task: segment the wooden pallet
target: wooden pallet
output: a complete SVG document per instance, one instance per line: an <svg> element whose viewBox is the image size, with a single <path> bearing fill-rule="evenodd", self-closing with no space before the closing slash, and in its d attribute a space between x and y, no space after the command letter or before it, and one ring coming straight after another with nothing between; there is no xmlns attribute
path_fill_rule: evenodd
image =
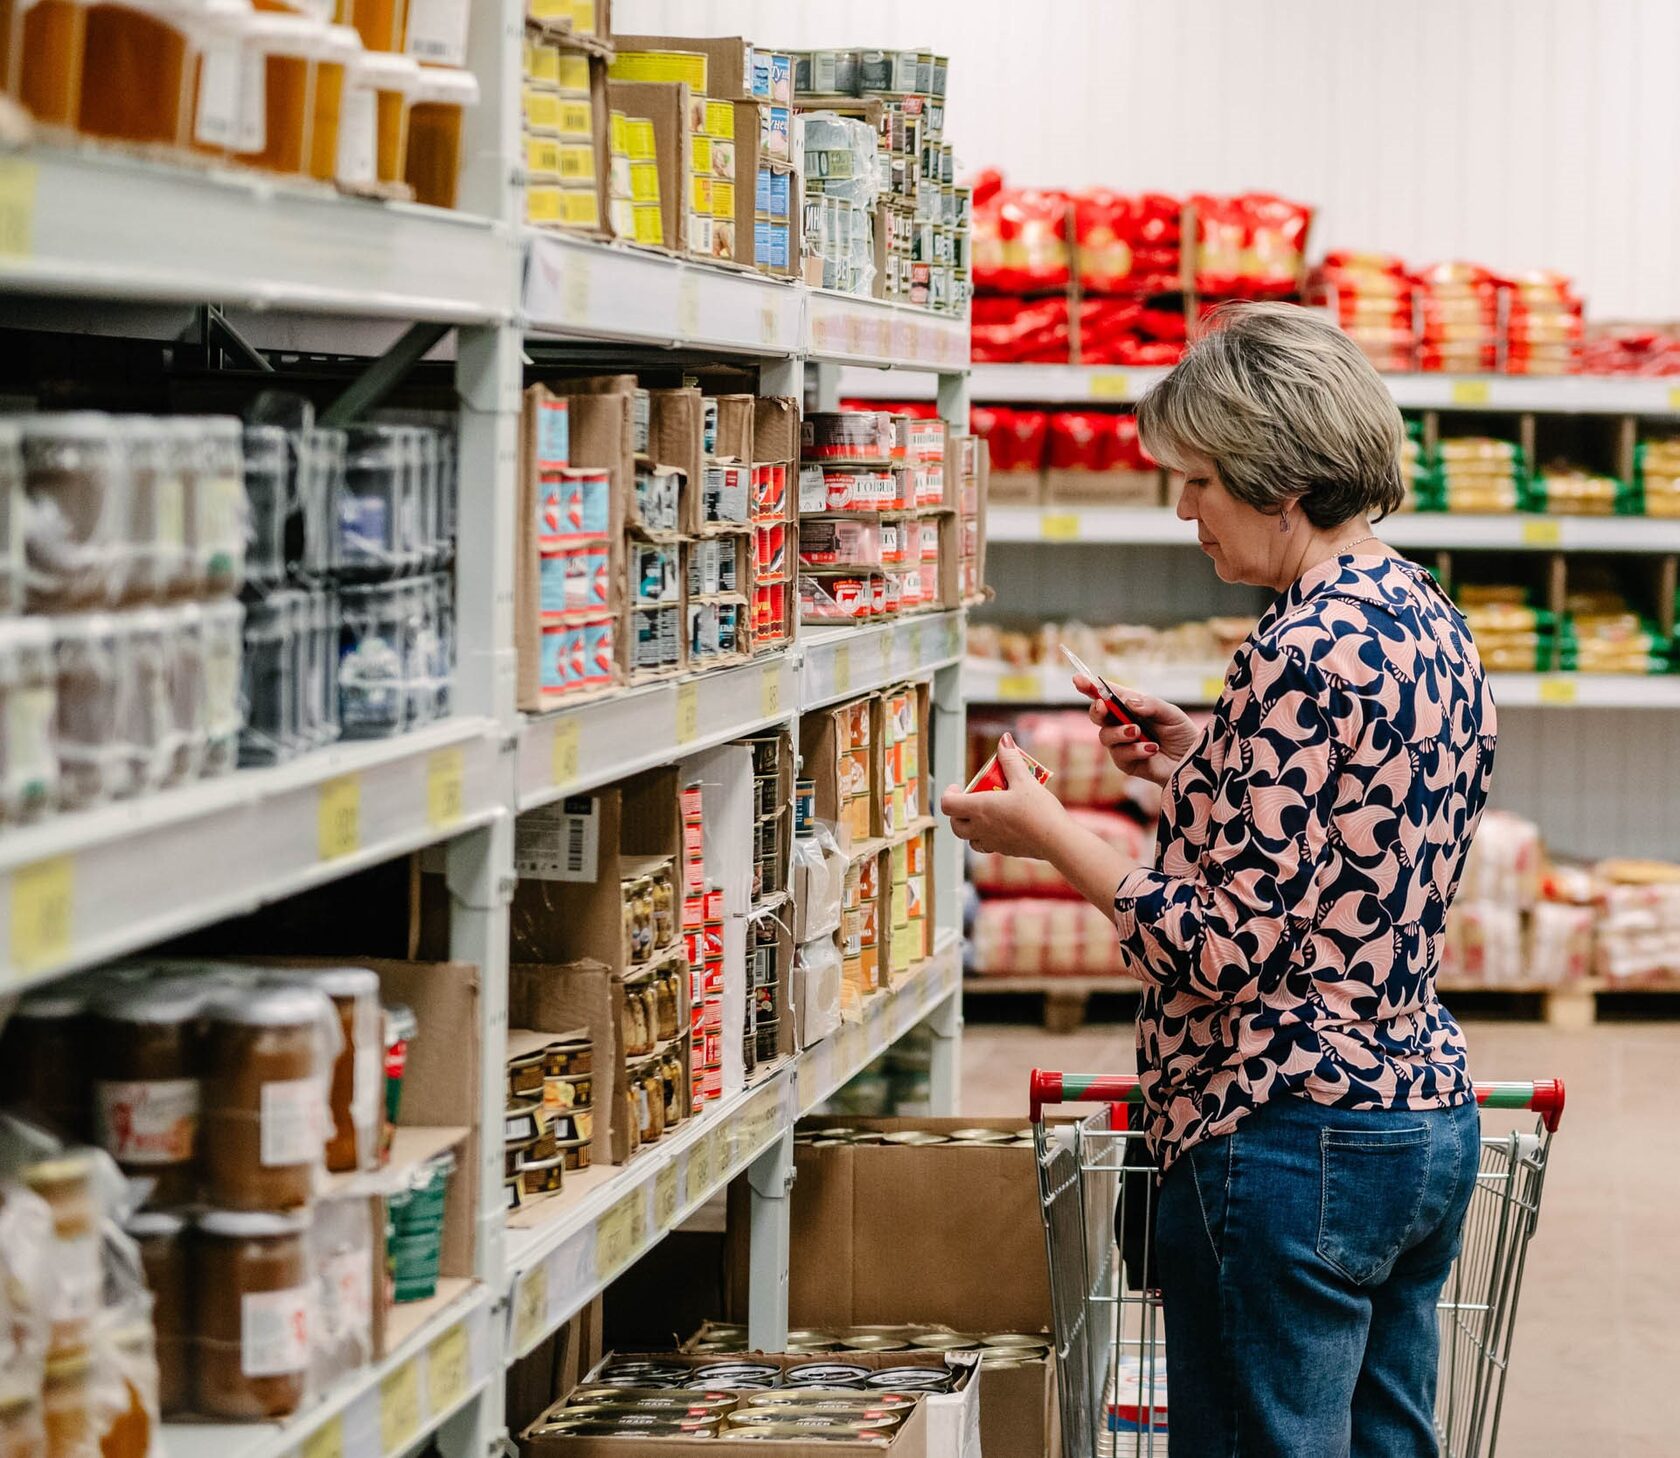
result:
<svg viewBox="0 0 1680 1458"><path fill-rule="evenodd" d="M1522 1015L1529 1012L1551 1026L1573 1030L1590 1026L1599 1020L1601 1000L1650 996L1675 996L1674 1013L1680 1015L1680 979L1658 984L1620 984L1596 977L1560 985L1521 983L1487 984L1448 979L1440 984L1441 993L1473 1015L1478 1001L1485 1010ZM1058 1035L1073 1032L1085 1025L1091 997L1099 995L1138 995L1140 985L1132 979L1114 976L1025 975L968 977L963 984L964 999L1008 995L1042 998L1042 1018L1045 1031Z"/></svg>

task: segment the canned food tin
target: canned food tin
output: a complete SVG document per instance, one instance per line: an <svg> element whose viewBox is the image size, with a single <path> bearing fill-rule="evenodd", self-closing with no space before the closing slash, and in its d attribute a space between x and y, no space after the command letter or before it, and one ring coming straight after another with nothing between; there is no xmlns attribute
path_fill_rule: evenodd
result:
<svg viewBox="0 0 1680 1458"><path fill-rule="evenodd" d="M507 1067L509 1097L514 1100L540 1091L543 1085L544 1054L540 1051L509 1061Z"/></svg>
<svg viewBox="0 0 1680 1458"><path fill-rule="evenodd" d="M879 1428L860 1423L839 1427L814 1428L800 1422L783 1422L728 1429L728 1441L828 1441L854 1443L872 1443L884 1447L891 1442L891 1434Z"/></svg>
<svg viewBox="0 0 1680 1458"><path fill-rule="evenodd" d="M548 1159L522 1162L518 1171L523 1192L526 1196L557 1191L562 1187L564 1163L562 1156L557 1155Z"/></svg>
<svg viewBox="0 0 1680 1458"><path fill-rule="evenodd" d="M732 1377L749 1376L768 1385L773 1384L778 1377L779 1369L775 1364L741 1361L726 1361L695 1366L690 1375L698 1381L712 1375Z"/></svg>
<svg viewBox="0 0 1680 1458"><path fill-rule="evenodd" d="M910 1344L896 1333L876 1332L854 1332L843 1335L841 1344L847 1350L863 1352L893 1352L906 1350Z"/></svg>
<svg viewBox="0 0 1680 1458"><path fill-rule="evenodd" d="M587 1038L559 1039L544 1050L544 1078L591 1073L593 1057L593 1041Z"/></svg>
<svg viewBox="0 0 1680 1458"><path fill-rule="evenodd" d="M589 1168L591 1164L592 1138L581 1138L576 1140L560 1142L557 1147L565 1162L565 1170L575 1171Z"/></svg>
<svg viewBox="0 0 1680 1458"><path fill-rule="evenodd" d="M886 1144L919 1148L950 1143L947 1137L924 1130L912 1130L892 1131L883 1138Z"/></svg>
<svg viewBox="0 0 1680 1458"><path fill-rule="evenodd" d="M842 1362L820 1362L803 1364L788 1368L783 1375L783 1385L790 1387L851 1387L862 1383L869 1375L871 1369L861 1364Z"/></svg>
<svg viewBox="0 0 1680 1458"><path fill-rule="evenodd" d="M719 1411L727 1411L737 1400L734 1394L714 1389L676 1388L668 1383L649 1383L645 1385L628 1385L606 1381L598 1381L575 1389L568 1395L564 1405L551 1410L551 1414L563 1411L569 1406L641 1402L665 1402L674 1404L702 1406ZM678 1378L686 1376L690 1368L660 1367L651 1370Z"/></svg>
<svg viewBox="0 0 1680 1458"><path fill-rule="evenodd" d="M643 1421L639 1415L609 1415L581 1414L575 1418L557 1419L535 1430L536 1435L598 1437L682 1438L711 1439L718 1435L721 1424L720 1418L701 1418L679 1421L650 1417Z"/></svg>
<svg viewBox="0 0 1680 1458"><path fill-rule="evenodd" d="M1048 1339L1043 1334L1011 1332L988 1335L981 1338L983 1346L990 1348L1024 1348L1042 1351L1048 1348Z"/></svg>
<svg viewBox="0 0 1680 1458"><path fill-rule="evenodd" d="M729 1430L772 1424L791 1423L812 1430L851 1428L862 1425L890 1431L902 1425L905 1418L904 1409L887 1410L858 1407L847 1409L828 1409L807 1405L772 1406L738 1409L726 1417Z"/></svg>
<svg viewBox="0 0 1680 1458"><path fill-rule="evenodd" d="M861 1390L854 1388L783 1388L767 1392L749 1395L741 1400L740 1405L746 1408L785 1406L821 1406L827 1404L883 1410L898 1410L913 1407L924 1394L890 1390Z"/></svg>
<svg viewBox="0 0 1680 1458"><path fill-rule="evenodd" d="M948 1136L949 1142L982 1144L1009 1143L1015 1136L1010 1131L981 1128L969 1128L951 1132Z"/></svg>
<svg viewBox="0 0 1680 1458"><path fill-rule="evenodd" d="M946 1369L908 1366L879 1369L871 1373L866 1380L867 1387L899 1390L943 1392L951 1390L952 1376Z"/></svg>
<svg viewBox="0 0 1680 1458"><path fill-rule="evenodd" d="M734 1395L711 1393L704 1394L681 1391L659 1391L632 1396L628 1395L621 1389L615 1389L608 1395L585 1402L571 1402L551 1416L562 1417L582 1412L600 1415L635 1412L655 1414L664 1413L679 1419L723 1416L734 1408L736 1401Z"/></svg>
<svg viewBox="0 0 1680 1458"><path fill-rule="evenodd" d="M552 1112L564 1111L577 1107L588 1107L592 1105L593 1075L587 1071L578 1073L545 1075L542 1085L544 1107Z"/></svg>
<svg viewBox="0 0 1680 1458"><path fill-rule="evenodd" d="M957 1332L929 1332L912 1338L912 1346L918 1349L940 1352L966 1350L972 1350L981 1347L981 1341L978 1336Z"/></svg>

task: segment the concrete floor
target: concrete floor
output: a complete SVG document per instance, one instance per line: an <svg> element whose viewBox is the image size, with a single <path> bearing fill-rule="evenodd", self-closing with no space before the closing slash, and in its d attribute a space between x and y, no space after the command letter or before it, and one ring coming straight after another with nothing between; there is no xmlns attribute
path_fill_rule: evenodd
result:
<svg viewBox="0 0 1680 1458"><path fill-rule="evenodd" d="M1567 1111L1557 1138L1519 1309L1498 1449L1500 1457L1674 1458L1680 1447L1680 1023L1604 1024L1574 1032L1528 1023L1467 1023L1474 1072L1482 1078L1560 1077L1567 1083ZM1135 1065L1130 1025L1099 1025L1057 1038L1037 1028L970 1023L964 1032L962 1111L977 1116L1024 1114L1028 1072L1034 1065L1078 1072L1130 1071Z"/></svg>

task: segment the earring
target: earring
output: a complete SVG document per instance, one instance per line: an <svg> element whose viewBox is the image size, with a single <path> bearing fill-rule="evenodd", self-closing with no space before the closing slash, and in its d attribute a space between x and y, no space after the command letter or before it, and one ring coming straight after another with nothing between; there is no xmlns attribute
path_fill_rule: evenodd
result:
<svg viewBox="0 0 1680 1458"><path fill-rule="evenodd" d="M1280 533L1288 533L1290 530L1287 507L1280 512Z"/></svg>

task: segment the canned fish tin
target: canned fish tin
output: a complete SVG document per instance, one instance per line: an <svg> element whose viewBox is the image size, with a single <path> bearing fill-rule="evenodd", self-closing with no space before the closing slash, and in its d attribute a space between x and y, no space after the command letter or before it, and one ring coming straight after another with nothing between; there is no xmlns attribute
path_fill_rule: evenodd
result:
<svg viewBox="0 0 1680 1458"><path fill-rule="evenodd" d="M947 1144L951 1141L945 1136L933 1133L930 1131L913 1129L896 1131L886 1134L883 1142L890 1145L921 1148Z"/></svg>
<svg viewBox="0 0 1680 1458"><path fill-rule="evenodd" d="M981 1340L978 1336L957 1332L930 1332L914 1337L911 1344L917 1349L940 1352L972 1350L981 1347Z"/></svg>
<svg viewBox="0 0 1680 1458"><path fill-rule="evenodd" d="M820 1406L863 1408L879 1410L900 1410L912 1408L924 1394L900 1391L847 1388L783 1388L745 1396L738 1404L744 1408L788 1406Z"/></svg>
<svg viewBox="0 0 1680 1458"><path fill-rule="evenodd" d="M877 1369L866 1378L866 1387L898 1390L928 1392L946 1392L951 1390L953 1376L948 1370L929 1367L908 1366Z"/></svg>
<svg viewBox="0 0 1680 1458"><path fill-rule="evenodd" d="M730 1394L708 1393L704 1394L681 1391L658 1391L632 1396L626 1396L623 1390L616 1390L611 1394L586 1402L572 1402L552 1416L560 1417L585 1412L603 1416L624 1413L668 1414L675 1420L703 1417L721 1417L734 1409L737 1400Z"/></svg>
<svg viewBox="0 0 1680 1458"><path fill-rule="evenodd" d="M753 1382L762 1387L776 1386L781 1370L772 1364L743 1361L725 1361L694 1367L690 1374L694 1384L705 1385L709 1382L720 1388L727 1388L734 1382L744 1380Z"/></svg>
<svg viewBox="0 0 1680 1458"><path fill-rule="evenodd" d="M842 1346L850 1351L883 1353L902 1351L908 1349L909 1343L896 1333L859 1331L842 1336Z"/></svg>
<svg viewBox="0 0 1680 1458"><path fill-rule="evenodd" d="M666 1403L698 1406L717 1411L727 1411L737 1400L734 1394L714 1389L677 1388L668 1383L651 1383L640 1386L598 1381L574 1389L561 1407L551 1409L551 1414L562 1411L567 1407L630 1403ZM656 1371L673 1374L677 1378L688 1375L689 1368L661 1367Z"/></svg>
<svg viewBox="0 0 1680 1458"><path fill-rule="evenodd" d="M902 1425L906 1415L904 1409L886 1410L859 1406L846 1409L832 1409L808 1405L771 1406L738 1409L725 1419L732 1436L733 1430L772 1424L792 1423L811 1430L852 1428L860 1424L889 1431Z"/></svg>
<svg viewBox="0 0 1680 1458"><path fill-rule="evenodd" d="M718 1436L721 1420L715 1417L690 1419L679 1421L637 1414L604 1416L580 1413L577 1417L557 1419L535 1430L536 1436L623 1437L657 1438L680 1437L708 1439Z"/></svg>
<svg viewBox="0 0 1680 1458"><path fill-rule="evenodd" d="M782 1422L751 1425L728 1429L728 1441L828 1441L848 1443L871 1443L885 1448L891 1441L891 1433L861 1422L842 1426L814 1428L801 1422Z"/></svg>
<svg viewBox="0 0 1680 1458"><path fill-rule="evenodd" d="M983 1347L989 1348L1030 1349L1042 1351L1048 1348L1048 1338L1042 1334L1012 1332L987 1335L981 1339Z"/></svg>
<svg viewBox="0 0 1680 1458"><path fill-rule="evenodd" d="M947 1137L951 1143L978 1144L986 1144L1009 1143L1016 1137L1008 1131L980 1128L969 1128L951 1132Z"/></svg>
<svg viewBox="0 0 1680 1458"><path fill-rule="evenodd" d="M815 823L815 779L801 779L795 782L795 834L799 836L808 836L814 833Z"/></svg>
<svg viewBox="0 0 1680 1458"><path fill-rule="evenodd" d="M870 1374L870 1369L864 1365L844 1362L808 1363L788 1368L783 1375L783 1385L787 1387L852 1387L863 1383Z"/></svg>

